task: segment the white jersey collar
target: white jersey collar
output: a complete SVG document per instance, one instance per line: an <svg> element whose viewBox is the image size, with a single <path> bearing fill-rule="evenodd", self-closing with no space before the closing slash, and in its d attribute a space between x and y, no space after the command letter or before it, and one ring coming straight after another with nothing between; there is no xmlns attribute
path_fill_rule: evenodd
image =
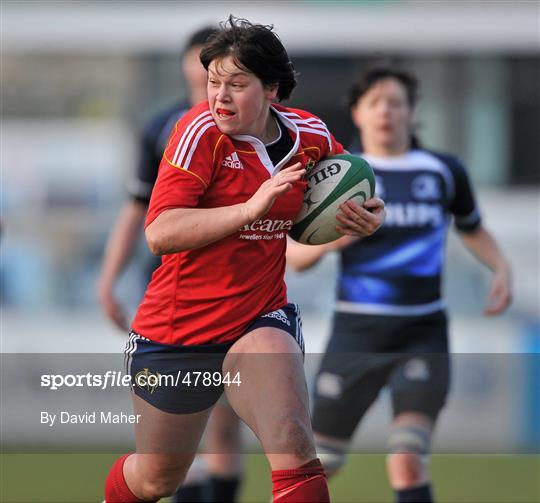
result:
<svg viewBox="0 0 540 503"><path fill-rule="evenodd" d="M285 157L275 166L272 162L267 152L265 145L259 139L249 135L230 135L235 140L246 142L252 145L256 152L261 162L265 167L271 176L277 173L291 158L297 151L300 143L300 136L298 126L275 107L271 105L272 110L277 116L279 121L295 134L295 139L293 147Z"/></svg>

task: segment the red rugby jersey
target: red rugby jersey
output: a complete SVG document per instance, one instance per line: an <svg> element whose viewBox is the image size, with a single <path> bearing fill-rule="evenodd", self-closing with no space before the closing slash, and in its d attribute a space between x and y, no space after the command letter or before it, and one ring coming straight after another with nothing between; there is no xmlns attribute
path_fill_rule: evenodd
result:
<svg viewBox="0 0 540 503"><path fill-rule="evenodd" d="M281 307L288 302L284 280L286 237L301 207L306 183L299 180L288 193L278 198L267 214L223 239L201 248L164 256L162 264L154 273L132 325L134 331L154 341L167 344L193 345L222 343L237 340L256 317ZM320 119L304 111L276 105L271 106L294 143L293 149L277 166L273 165L262 142L253 137L245 135L231 137L221 133L214 122L206 102L189 110L177 123L166 148L152 195L145 225L149 225L161 212L173 208L210 208L227 206L245 202L252 196L263 182L282 168L299 161L310 165L327 156L343 152L343 147L334 138Z"/></svg>

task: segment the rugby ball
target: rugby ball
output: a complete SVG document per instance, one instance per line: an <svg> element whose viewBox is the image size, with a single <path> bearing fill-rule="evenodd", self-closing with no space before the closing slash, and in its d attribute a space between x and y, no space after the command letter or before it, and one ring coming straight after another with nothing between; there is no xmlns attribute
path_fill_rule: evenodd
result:
<svg viewBox="0 0 540 503"><path fill-rule="evenodd" d="M365 160L357 156L342 154L326 158L318 162L307 174L308 185L306 190L302 207L289 234L295 240L304 244L315 245L327 243L335 240L342 236L335 228L339 223L336 218L340 205L348 200L352 200L361 206L366 200L374 196L375 188L375 180L372 168Z"/></svg>

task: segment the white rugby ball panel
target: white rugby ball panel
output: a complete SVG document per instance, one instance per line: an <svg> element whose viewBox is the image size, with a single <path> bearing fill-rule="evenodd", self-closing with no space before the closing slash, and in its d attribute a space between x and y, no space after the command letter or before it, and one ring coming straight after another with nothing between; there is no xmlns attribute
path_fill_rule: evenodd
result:
<svg viewBox="0 0 540 503"><path fill-rule="evenodd" d="M369 198L370 188L369 182L364 179L355 187L345 192L327 199L316 209L321 211L314 212L305 219L305 227L298 240L303 243L313 245L327 243L337 239L342 236L335 228L339 223L335 217L338 212L340 205L349 200L352 200L360 206Z"/></svg>
<svg viewBox="0 0 540 503"><path fill-rule="evenodd" d="M372 169L366 161L359 157L344 154L331 157L320 161L308 174L308 187L306 191L302 208L290 233L292 238L302 243L309 244L321 244L329 242L341 237L335 228L338 222L335 218L341 204L350 199L361 205L367 199L373 197L375 189L375 181Z"/></svg>

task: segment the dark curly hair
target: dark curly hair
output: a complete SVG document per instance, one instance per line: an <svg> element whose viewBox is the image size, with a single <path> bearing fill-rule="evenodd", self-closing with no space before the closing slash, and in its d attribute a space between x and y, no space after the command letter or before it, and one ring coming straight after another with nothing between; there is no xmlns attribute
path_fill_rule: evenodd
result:
<svg viewBox="0 0 540 503"><path fill-rule="evenodd" d="M228 20L220 24L220 29L217 33L210 36L201 52L200 59L206 71L213 60L232 56L235 64L243 70L252 73L260 79L264 86L278 85L277 98L281 101L288 98L296 85L296 74L292 63L281 41L273 31L273 26L254 24L245 19L237 18L231 15Z"/></svg>
<svg viewBox="0 0 540 503"><path fill-rule="evenodd" d="M349 92L349 96L348 103L350 107L355 106L359 98L363 96L374 84L382 80L393 78L402 84L406 92L408 102L411 107L414 107L418 99L418 80L412 73L389 66L379 66L368 70L354 83Z"/></svg>

